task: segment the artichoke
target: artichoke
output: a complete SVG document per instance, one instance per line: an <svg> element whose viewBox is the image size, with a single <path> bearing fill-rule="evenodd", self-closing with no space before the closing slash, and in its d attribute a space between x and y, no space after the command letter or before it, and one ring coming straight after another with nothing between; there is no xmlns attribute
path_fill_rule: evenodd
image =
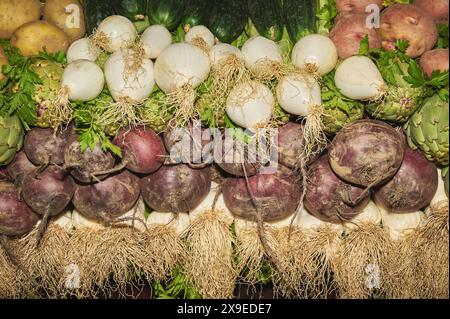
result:
<svg viewBox="0 0 450 319"><path fill-rule="evenodd" d="M13 159L16 153L22 148L24 137L24 130L21 121L17 115L8 116L10 115L0 115L0 167L9 164Z"/></svg>
<svg viewBox="0 0 450 319"><path fill-rule="evenodd" d="M421 149L429 160L433 161L442 166L448 166L449 162L449 108L448 101L444 101L437 94L425 100L423 105L409 120L405 125L405 129L410 146L415 149L417 148Z"/></svg>
<svg viewBox="0 0 450 319"><path fill-rule="evenodd" d="M334 74L326 76L323 81L321 92L322 101L324 109L324 115L322 119L325 133L335 134L348 124L363 118L364 114L364 107L362 103L348 98L341 94L335 85L333 78L334 78Z"/></svg>
<svg viewBox="0 0 450 319"><path fill-rule="evenodd" d="M391 79L387 81L389 83L387 95L379 102L370 103L366 105L366 111L372 116L377 119L393 123L405 123L409 118L420 106L427 91L422 87L413 87L412 85L405 81L404 77L408 75L408 63L398 61L392 66L397 66L392 70Z"/></svg>
<svg viewBox="0 0 450 319"><path fill-rule="evenodd" d="M38 60L33 66L34 72L39 76L42 81L42 84L37 84L35 88L34 100L38 105L38 120L36 124L41 127L49 127L54 126L54 115L52 111L54 109L54 102L58 96L60 89L60 82L63 71L63 67L57 63L45 60Z"/></svg>

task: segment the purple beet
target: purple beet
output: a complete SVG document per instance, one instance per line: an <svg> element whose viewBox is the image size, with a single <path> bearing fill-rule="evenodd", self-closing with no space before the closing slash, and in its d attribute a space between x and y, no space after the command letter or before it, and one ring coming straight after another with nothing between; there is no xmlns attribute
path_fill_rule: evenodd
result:
<svg viewBox="0 0 450 319"><path fill-rule="evenodd" d="M122 129L118 134L114 140L114 143L122 149L122 157L126 164L126 168L135 173L142 174L149 174L154 172L160 168L164 162L165 158L165 151L163 143L160 137L151 129L143 126L139 126L129 130Z"/></svg>
<svg viewBox="0 0 450 319"><path fill-rule="evenodd" d="M327 156L323 155L322 157L311 165L309 169L309 177L304 202L305 208L314 216L326 222L335 223L340 223L351 220L363 211L370 201L370 196L369 192L365 192L364 188L351 185L338 178L331 168Z"/></svg>
<svg viewBox="0 0 450 319"><path fill-rule="evenodd" d="M101 182L89 185L77 185L72 202L77 210L79 212L86 217L95 220L114 220L132 209L135 205L140 195L139 178L126 170L121 173L110 177Z"/></svg>
<svg viewBox="0 0 450 319"><path fill-rule="evenodd" d="M359 120L348 125L337 134L329 150L329 161L334 172L342 179L350 183L367 187L374 187L383 184L394 176L400 167L403 160L405 145L400 132L386 123L375 120Z"/></svg>
<svg viewBox="0 0 450 319"><path fill-rule="evenodd" d="M112 154L108 152L104 152L99 142L92 151L89 147L83 153L77 135L74 135L69 138L64 152L65 164L70 170L71 175L78 181L82 183L90 183L104 179L109 175L107 174L95 175L95 179L93 175L113 168L115 164L115 160Z"/></svg>
<svg viewBox="0 0 450 319"><path fill-rule="evenodd" d="M53 129L49 128L34 128L26 134L24 145L24 149L30 161L37 166L51 164L55 164L60 165L64 163L64 151L70 130L59 131L55 133Z"/></svg>
<svg viewBox="0 0 450 319"><path fill-rule="evenodd" d="M10 184L0 183L0 235L13 236L21 236L31 231L38 221L38 216L22 201L18 197L18 192L13 185Z"/></svg>
<svg viewBox="0 0 450 319"><path fill-rule="evenodd" d="M36 175L32 173L28 174L24 179L22 187L22 195L27 205L40 215L45 215L54 216L63 212L72 199L75 189L75 183L70 175L63 169L53 165L48 167L42 172Z"/></svg>
<svg viewBox="0 0 450 319"><path fill-rule="evenodd" d="M149 207L159 212L188 213L197 207L206 197L209 193L211 185L211 175L209 167L201 169L193 169L184 164L163 166L156 172L148 176L141 179L140 183L142 196Z"/></svg>
<svg viewBox="0 0 450 319"><path fill-rule="evenodd" d="M13 179L8 172L7 167L0 167L0 182L9 182L13 181Z"/></svg>
<svg viewBox="0 0 450 319"><path fill-rule="evenodd" d="M37 168L28 158L23 150L17 153L13 161L8 165L7 170L8 174L16 183L16 185L20 185L24 177L30 172L34 172Z"/></svg>
<svg viewBox="0 0 450 319"><path fill-rule="evenodd" d="M415 212L429 205L437 190L438 184L438 175L436 166L427 160L421 151L406 148L403 162L400 168L394 177L387 183L375 189L374 196L376 203L388 211L394 213L408 213Z"/></svg>
<svg viewBox="0 0 450 319"><path fill-rule="evenodd" d="M224 200L227 207L234 215L247 220L256 221L256 214L260 214L264 222L269 222L281 220L293 214L297 209L300 202L301 193L301 189L293 177L280 170L270 174L258 174L248 178L247 182L245 178L228 178L222 186Z"/></svg>

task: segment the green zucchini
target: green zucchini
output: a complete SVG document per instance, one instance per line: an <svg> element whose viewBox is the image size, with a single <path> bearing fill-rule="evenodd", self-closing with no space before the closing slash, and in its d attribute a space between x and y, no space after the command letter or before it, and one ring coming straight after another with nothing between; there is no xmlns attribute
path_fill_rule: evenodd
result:
<svg viewBox="0 0 450 319"><path fill-rule="evenodd" d="M84 0L83 5L85 15L86 27L88 34L91 34L106 17L116 14L114 9L109 0Z"/></svg>
<svg viewBox="0 0 450 319"><path fill-rule="evenodd" d="M219 41L226 43L231 43L239 37L243 32L248 21L248 12L247 7L242 0L214 0L209 2L211 3L210 12L207 26Z"/></svg>
<svg viewBox="0 0 450 319"><path fill-rule="evenodd" d="M149 19L150 25L163 25L171 31L175 30L177 28L181 21L185 12L186 2L185 0L149 0L148 3L147 14Z"/></svg>
<svg viewBox="0 0 450 319"><path fill-rule="evenodd" d="M134 22L144 20L146 13L148 0L113 0L112 3L115 10L118 15L124 16Z"/></svg>
<svg viewBox="0 0 450 319"><path fill-rule="evenodd" d="M206 22L205 18L207 14L209 0L188 0L187 5L184 16L181 23L184 31L187 32L194 26L200 25L204 25Z"/></svg>
<svg viewBox="0 0 450 319"><path fill-rule="evenodd" d="M284 0L284 17L286 25L287 30L292 41L295 43L300 39L305 36L317 32L317 26L316 24L317 20L316 16L317 6L317 0Z"/></svg>
<svg viewBox="0 0 450 319"><path fill-rule="evenodd" d="M280 0L247 0L248 5L249 15L251 20L259 34L269 39L274 41L278 41L282 39L283 32L282 9Z"/></svg>

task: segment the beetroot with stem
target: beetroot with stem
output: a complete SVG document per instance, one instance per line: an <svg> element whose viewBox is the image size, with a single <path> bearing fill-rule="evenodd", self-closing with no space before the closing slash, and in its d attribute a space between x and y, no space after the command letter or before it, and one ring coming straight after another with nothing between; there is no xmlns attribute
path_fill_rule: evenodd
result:
<svg viewBox="0 0 450 319"><path fill-rule="evenodd" d="M37 167L30 161L23 150L17 153L13 161L8 165L7 170L8 173L16 184L16 185L20 186L22 183L24 177L29 173L36 171Z"/></svg>
<svg viewBox="0 0 450 319"><path fill-rule="evenodd" d="M374 192L374 197L377 204L386 210L392 213L412 213L428 206L437 190L438 184L438 175L436 166L425 158L422 152L406 148L403 162L400 168L394 177L388 182L380 187L376 188Z"/></svg>
<svg viewBox="0 0 450 319"><path fill-rule="evenodd" d="M392 178L400 167L403 160L405 146L401 132L383 122L376 120L360 120L352 123L341 130L336 136L329 149L329 161L334 172L342 179L350 183L370 188L380 185Z"/></svg>
<svg viewBox="0 0 450 319"><path fill-rule="evenodd" d="M123 165L129 170L135 173L142 174L149 174L155 172L163 165L165 158L165 149L161 138L152 130L144 126L139 126L128 130L122 129L114 139L114 143L121 148L123 159Z"/></svg>
<svg viewBox="0 0 450 319"><path fill-rule="evenodd" d="M64 163L64 150L69 136L72 130L65 130L56 132L50 128L34 128L26 134L24 145L24 149L30 161L37 166L52 164L60 165Z"/></svg>
<svg viewBox="0 0 450 319"><path fill-rule="evenodd" d="M349 221L361 213L368 204L370 200L370 193L359 187L349 184L338 178L332 170L328 161L327 155L323 155L322 157L311 165L309 169L307 190L305 194L304 204L306 209L314 216L324 221L337 224Z"/></svg>
<svg viewBox="0 0 450 319"><path fill-rule="evenodd" d="M214 144L211 140L211 130L203 128L200 121L194 121L188 123L186 127L182 128L173 128L164 133L164 144L170 156L170 162L189 164L192 168L200 167L209 164L211 157L211 153Z"/></svg>
<svg viewBox="0 0 450 319"><path fill-rule="evenodd" d="M46 228L50 217L55 216L63 212L72 199L75 189L75 183L72 177L63 169L54 165L50 165L43 172L34 174L35 173L30 173L24 178L22 188L22 196L27 205L40 215L43 216L42 223L40 224L37 236L37 243L39 244Z"/></svg>
<svg viewBox="0 0 450 319"><path fill-rule="evenodd" d="M83 153L77 135L74 135L69 138L64 152L65 166L69 169L72 176L78 181L82 183L90 183L104 179L109 175L107 174L98 174L96 173L109 170L113 168L115 164L115 159L111 153L103 151L99 142L93 149L88 148Z"/></svg>
<svg viewBox="0 0 450 319"><path fill-rule="evenodd" d="M206 197L209 193L211 185L211 175L209 167L198 169L193 169L184 164L163 166L156 172L146 177L142 178L140 182L141 192L145 202L153 209L159 212L188 213L197 207Z"/></svg>
<svg viewBox="0 0 450 319"><path fill-rule="evenodd" d="M79 213L90 219L102 221L113 221L132 209L135 205L140 195L139 178L126 170L121 173L110 177L101 182L89 185L77 185L72 202Z"/></svg>
<svg viewBox="0 0 450 319"><path fill-rule="evenodd" d="M17 191L13 185L0 182L0 235L8 236L10 237L21 236L31 231L38 221L38 217L24 202L19 199Z"/></svg>
<svg viewBox="0 0 450 319"><path fill-rule="evenodd" d="M293 214L297 209L300 201L301 193L301 189L292 176L279 170L271 174L264 174L260 173L254 176L247 178L228 178L222 186L223 193L225 204L232 213L234 215L247 220L256 221L258 215L266 222L271 222L284 219Z"/></svg>

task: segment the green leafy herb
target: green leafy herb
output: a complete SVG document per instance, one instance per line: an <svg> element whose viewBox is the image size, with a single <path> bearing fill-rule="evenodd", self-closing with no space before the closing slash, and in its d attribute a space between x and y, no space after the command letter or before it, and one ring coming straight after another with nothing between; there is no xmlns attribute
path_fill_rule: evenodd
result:
<svg viewBox="0 0 450 319"><path fill-rule="evenodd" d="M363 39L362 39L360 43L359 52L358 54L362 56L368 56L370 52L369 39L367 33Z"/></svg>
<svg viewBox="0 0 450 319"><path fill-rule="evenodd" d="M153 285L155 295L157 299L201 299L202 297L198 291L190 285L181 267L178 266L174 268L171 273L171 279L165 282L155 282Z"/></svg>
<svg viewBox="0 0 450 319"><path fill-rule="evenodd" d="M317 28L319 33L327 33L331 30L333 26L333 22L337 15L336 0L318 0L317 7L319 8L316 15L318 19L317 24L318 24Z"/></svg>
<svg viewBox="0 0 450 319"><path fill-rule="evenodd" d="M439 24L441 25L437 25L438 33L439 37L436 46L436 48L448 48L449 46L449 26L444 24Z"/></svg>

